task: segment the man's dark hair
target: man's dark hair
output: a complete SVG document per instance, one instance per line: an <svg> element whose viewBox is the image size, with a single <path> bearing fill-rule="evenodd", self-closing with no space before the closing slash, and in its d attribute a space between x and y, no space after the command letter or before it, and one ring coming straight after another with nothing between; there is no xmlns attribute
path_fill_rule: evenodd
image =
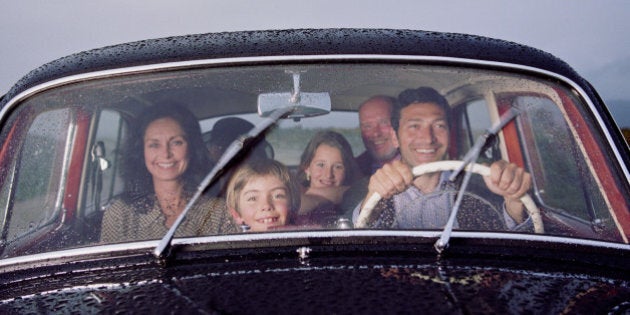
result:
<svg viewBox="0 0 630 315"><path fill-rule="evenodd" d="M398 132L401 110L413 103L431 103L435 104L444 110L447 124L450 124L450 111L451 109L446 99L436 90L430 87L420 87L415 89L408 89L401 92L398 97L397 101L394 106L391 117L391 124L395 131Z"/></svg>

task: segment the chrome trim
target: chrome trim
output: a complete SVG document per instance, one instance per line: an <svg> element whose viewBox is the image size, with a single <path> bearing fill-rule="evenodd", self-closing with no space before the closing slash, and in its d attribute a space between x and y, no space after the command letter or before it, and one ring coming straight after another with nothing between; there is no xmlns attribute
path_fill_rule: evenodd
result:
<svg viewBox="0 0 630 315"><path fill-rule="evenodd" d="M0 122L4 120L7 113L19 102L33 95L55 87L85 80L89 80L116 76L124 74L139 73L158 70L162 71L211 65L274 62L313 61L339 61L362 60L373 62L402 61L451 63L460 66L465 65L486 66L498 69L517 70L529 73L541 75L563 82L575 90L581 98L585 101L603 132L628 182L630 185L630 173L621 157L619 150L615 147L611 136L593 102L578 84L563 76L550 71L523 65L501 62L449 57L401 55L365 55L342 54L336 55L273 56L221 58L161 63L97 71L59 78L30 88L13 97L0 111ZM438 237L439 232L379 231L347 231L296 232L281 234L272 233L267 236L262 236L255 234L210 237L209 243L241 240L280 239L277 235L285 235L285 238L303 237L368 236L389 236ZM504 239L527 240L538 240L592 246L600 246L626 250L630 250L630 245L624 244L613 244L604 242L546 236L522 234L466 233L465 235L476 236L480 238L494 238L498 235L502 235ZM125 250L130 248L128 244L98 246L96 251L93 247L41 254L0 260L0 267L20 262L25 262L64 257L64 253L86 254L93 253L105 253L112 250ZM199 243L181 239L174 241L174 244L190 244ZM147 248L154 248L158 244L158 240L145 243L131 243L135 244L150 244ZM461 236L461 231L453 236Z"/></svg>
<svg viewBox="0 0 630 315"><path fill-rule="evenodd" d="M85 255L104 254L121 251L135 251L145 249L147 249L147 254L150 254L152 249L156 246L159 240L153 241L146 241L107 245L97 245L89 247L71 249L37 254L15 257L8 258L0 260L0 268L18 264L29 263L73 257Z"/></svg>
<svg viewBox="0 0 630 315"><path fill-rule="evenodd" d="M56 199L55 208L55 212L61 210L62 218L62 223L65 219L67 209L63 208L63 201L65 196L66 186L68 179L68 174L73 150L74 146L74 142L76 137L77 127L77 117L75 111L70 111L69 125L65 142L60 180L59 181L59 190ZM57 229L58 229L62 226L60 225Z"/></svg>
<svg viewBox="0 0 630 315"><path fill-rule="evenodd" d="M289 239L306 238L322 238L367 237L419 237L435 239L440 237L441 231L386 230L365 230L357 229L355 230L332 230L312 231L304 232L296 231L277 233L247 233L241 234L209 236L190 238L180 238L176 244L181 245L192 245L202 243L209 243L207 244L241 241L256 241ZM514 233L490 232L475 232L455 231L451 234L456 238L471 239L494 239L528 241L537 241L588 246L607 248L625 250L630 250L630 244L616 243L595 240L581 239L558 236L536 234Z"/></svg>
<svg viewBox="0 0 630 315"><path fill-rule="evenodd" d="M450 57L430 56L396 55L368 55L340 54L338 55L315 55L281 56L241 57L207 59L161 63L105 70L68 76L40 84L24 91L10 100L0 112L0 122L4 120L6 112L19 101L33 94L58 86L84 80L118 75L130 73L139 73L154 70L166 70L207 65L214 65L230 63L253 63L287 61L316 61L321 60L326 61L335 60L339 61L348 60L391 61L408 61L443 62L467 65L481 65L504 69L515 69L540 74L554 78L564 82L576 90L582 99L586 102L600 127L603 131L608 144L612 148L618 164L620 165L629 185L630 183L630 173L612 139L610 132L605 126L599 112L595 110L594 104L584 91L578 84L563 76L550 71L523 65L501 62Z"/></svg>
<svg viewBox="0 0 630 315"><path fill-rule="evenodd" d="M188 238L178 238L173 240L173 246L212 244L228 244L232 242L249 242L279 240L304 240L309 242L313 239L326 239L335 238L342 239L350 237L397 237L420 238L428 239L427 246L432 246L435 239L439 238L441 231L410 231L360 230L325 230L320 231L292 231L272 233L249 233ZM158 244L160 240L102 245L58 251L4 259L0 260L0 268L27 263L43 262L86 255L105 254L134 251L146 250L147 257L152 257L152 251ZM630 244L612 243L608 242L546 235L491 232L474 232L454 231L451 237L462 239L485 239L517 241L532 241L604 248L630 252Z"/></svg>
<svg viewBox="0 0 630 315"><path fill-rule="evenodd" d="M4 179L6 187L0 187L0 196L7 195L5 196L10 196L12 191L15 189L15 181L14 183L15 176L15 172L16 162L14 159L7 167L8 170L6 178ZM4 201L4 206L0 208L0 214L2 215L0 218L0 238L1 238L4 230L7 225L7 220L9 212L9 205L8 198ZM0 253L2 253L7 243L6 239L0 239L0 249ZM8 236L8 230L7 233Z"/></svg>

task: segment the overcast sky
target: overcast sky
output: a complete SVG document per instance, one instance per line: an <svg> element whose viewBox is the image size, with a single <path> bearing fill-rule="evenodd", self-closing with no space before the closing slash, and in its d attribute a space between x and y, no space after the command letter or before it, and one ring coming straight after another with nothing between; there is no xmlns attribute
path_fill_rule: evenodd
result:
<svg viewBox="0 0 630 315"><path fill-rule="evenodd" d="M6 93L10 86L29 71L47 62L76 52L124 42L184 34L259 29L353 27L415 29L475 34L508 40L532 46L549 52L566 61L595 86L605 101L630 99L630 0L460 0L456 1L440 0L432 1L410 0L398 1L364 0L351 1L333 0L288 1L188 0L171 1L161 0L140 1L124 0L93 1L79 0L35 1L31 0L1 0L0 39L2 50L0 61L0 94Z"/></svg>

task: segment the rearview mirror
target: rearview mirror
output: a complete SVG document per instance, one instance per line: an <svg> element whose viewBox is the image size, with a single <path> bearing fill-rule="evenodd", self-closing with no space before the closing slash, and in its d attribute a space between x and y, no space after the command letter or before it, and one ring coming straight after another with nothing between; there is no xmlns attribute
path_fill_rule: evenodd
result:
<svg viewBox="0 0 630 315"><path fill-rule="evenodd" d="M298 99L294 101L292 93L267 93L258 95L258 114L264 117L268 115L273 111L279 108L291 107L295 107L295 110L288 115L287 118L299 119L300 118L321 115L329 113L331 109L331 100L328 93L300 93Z"/></svg>
<svg viewBox="0 0 630 315"><path fill-rule="evenodd" d="M331 108L331 99L329 93L324 92L316 93L304 93L300 91L300 72L296 71L288 71L286 72L292 74L294 89L293 93L267 93L259 94L257 104L258 114L263 117L268 115L275 110L281 108L293 107L295 109L286 117L298 120L301 118L326 114L330 112Z"/></svg>

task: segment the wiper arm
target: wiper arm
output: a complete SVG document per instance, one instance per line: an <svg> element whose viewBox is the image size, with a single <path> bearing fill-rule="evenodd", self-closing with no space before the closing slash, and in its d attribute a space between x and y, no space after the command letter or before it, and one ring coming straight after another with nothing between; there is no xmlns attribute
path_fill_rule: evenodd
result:
<svg viewBox="0 0 630 315"><path fill-rule="evenodd" d="M159 259L165 258L164 256L168 255L175 232L189 211L199 198L208 185L214 181L217 175L243 148L247 140L256 138L270 126L287 114L294 111L297 107L283 107L275 110L268 115L267 118L258 124L244 136L233 141L221 157L215 166L205 177L199 185L195 193L188 203L183 211L178 217L164 237L161 240L158 245L154 250L154 255Z"/></svg>
<svg viewBox="0 0 630 315"><path fill-rule="evenodd" d="M490 139L494 138L502 128L519 114L518 110L512 107L500 117L499 121L489 128L483 134L479 136L473 145L466 154L463 159L464 163L451 174L448 181L454 181L461 171L465 169L468 164L475 162L483 149Z"/></svg>
<svg viewBox="0 0 630 315"><path fill-rule="evenodd" d="M512 107L500 117L499 121L489 128L487 129L485 133L478 137L472 148L468 151L464 157L462 165L458 168L450 175L449 180L454 181L461 171L465 169L468 164L476 162L482 150L490 139L494 138L502 128L519 114L518 110ZM467 171L464 177L448 220L440 237L434 245L435 249L440 253L448 247L448 245L456 216L461 205L462 200L470 179L472 172Z"/></svg>

